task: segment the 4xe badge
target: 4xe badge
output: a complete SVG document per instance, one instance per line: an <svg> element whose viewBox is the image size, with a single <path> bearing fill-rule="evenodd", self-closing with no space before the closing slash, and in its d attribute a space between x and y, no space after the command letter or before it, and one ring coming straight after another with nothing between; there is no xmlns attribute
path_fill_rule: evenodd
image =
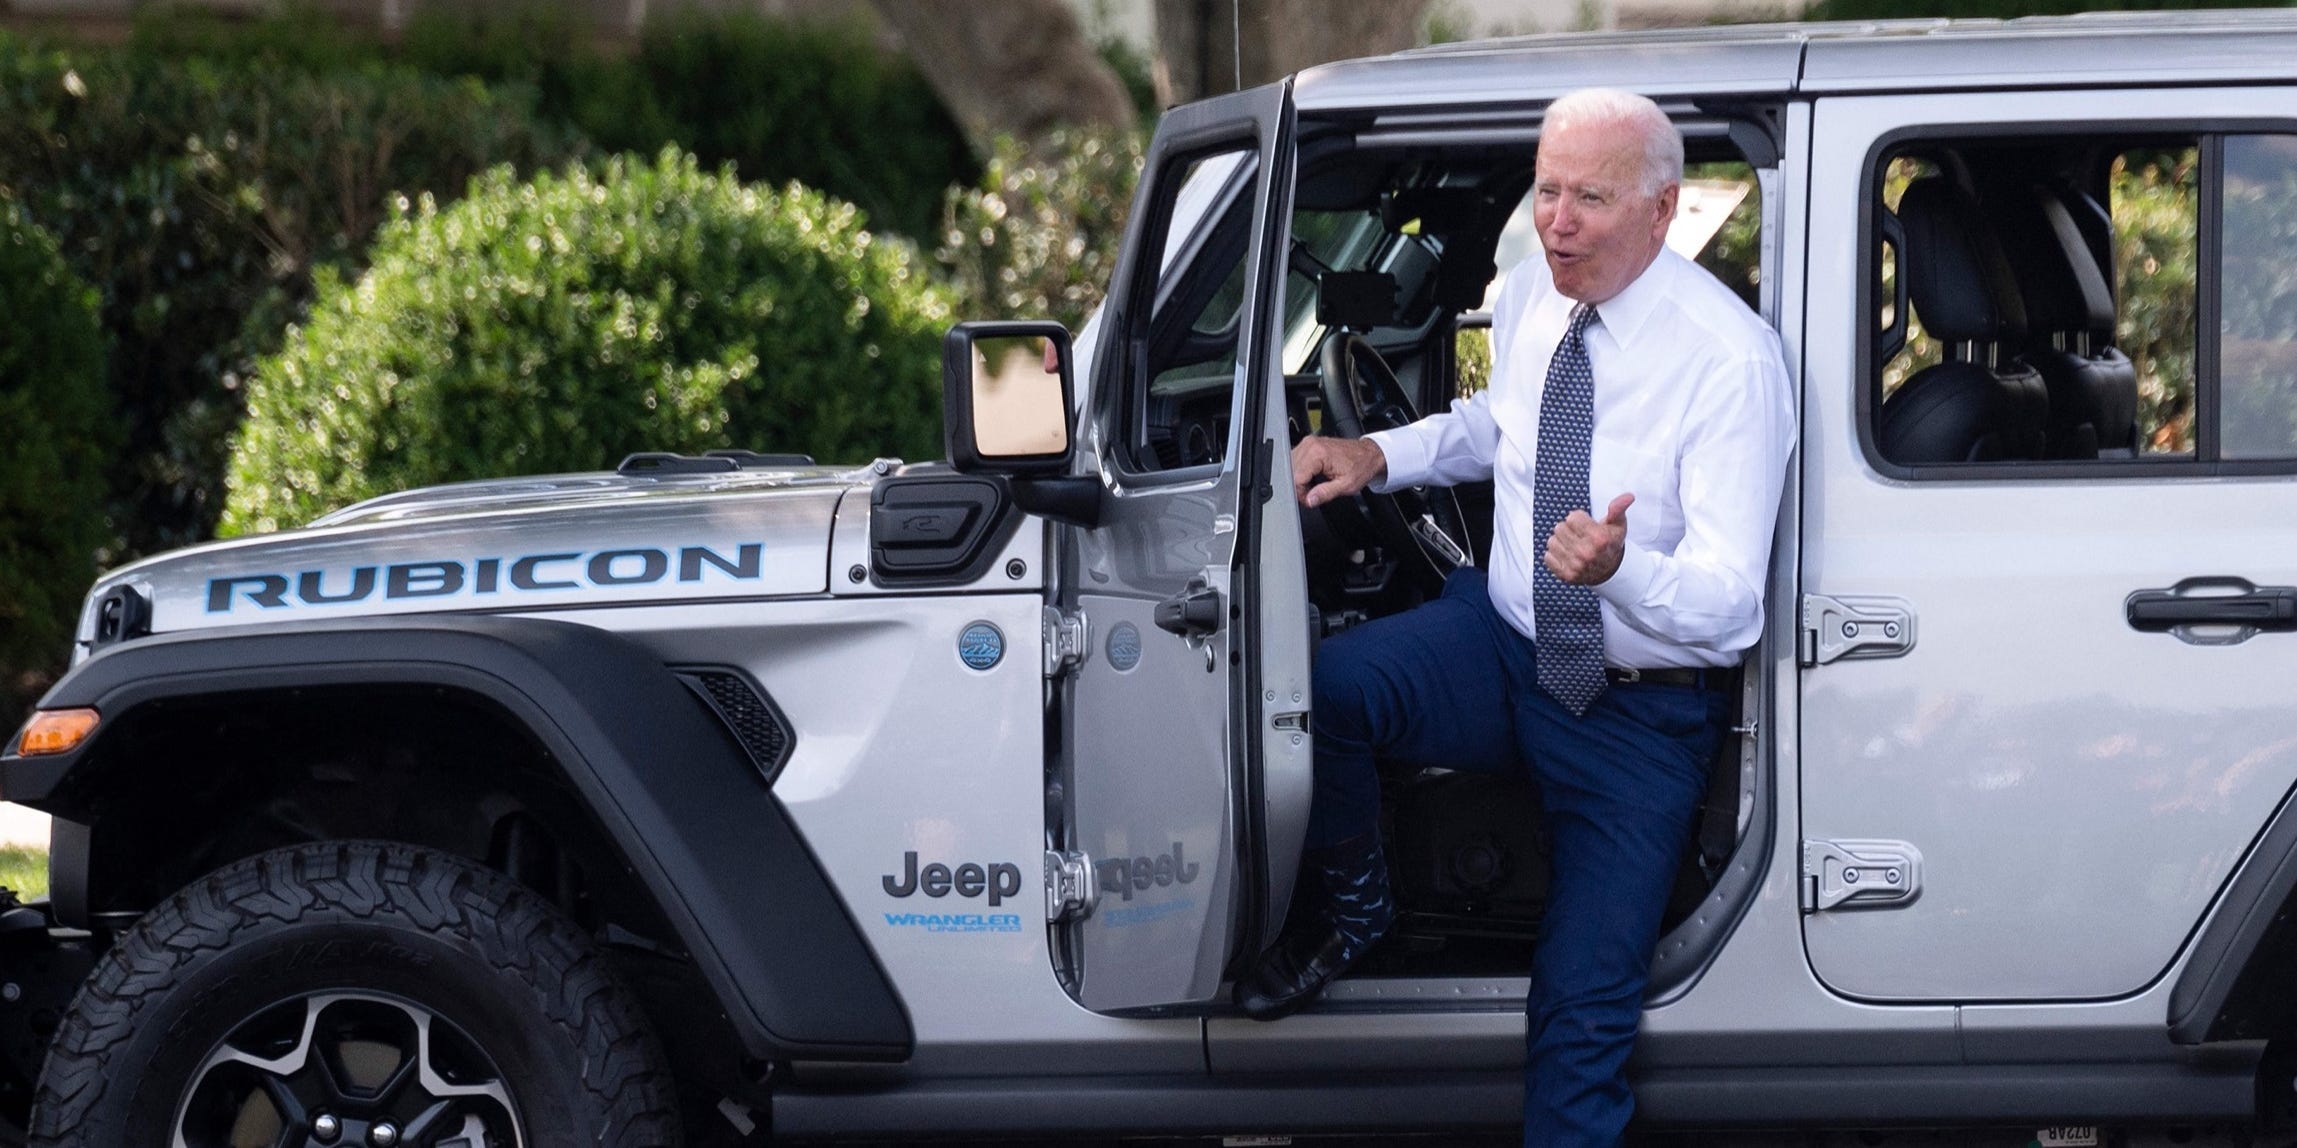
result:
<svg viewBox="0 0 2297 1148"><path fill-rule="evenodd" d="M983 898L992 909L1022 891L1022 870L1014 863L961 863L954 867L936 862L920 866L917 852L905 852L902 875L883 875L882 889L891 897L904 898L920 893L930 898L944 898L953 893L964 899ZM1021 916L1013 913L885 913L887 925L922 929L928 932L1018 932L1022 930Z"/></svg>
<svg viewBox="0 0 2297 1148"><path fill-rule="evenodd" d="M1137 628L1131 622L1120 622L1111 629L1106 641L1106 654L1110 665L1120 672L1129 672L1137 666L1142 656L1141 636Z"/></svg>
<svg viewBox="0 0 2297 1148"><path fill-rule="evenodd" d="M977 621L968 625L961 633L958 640L958 655L965 665L977 671L985 671L995 666L1001 659L1004 649L1004 638L1000 629L988 621Z"/></svg>

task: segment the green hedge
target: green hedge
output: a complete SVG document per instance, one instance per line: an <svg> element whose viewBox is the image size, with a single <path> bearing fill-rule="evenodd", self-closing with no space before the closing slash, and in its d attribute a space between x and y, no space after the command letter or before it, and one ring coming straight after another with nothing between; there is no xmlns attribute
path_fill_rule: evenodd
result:
<svg viewBox="0 0 2297 1148"><path fill-rule="evenodd" d="M1064 130L1032 146L1001 137L978 185L949 190L936 257L947 271L971 319L1051 318L1077 332L1103 297L1121 245L1132 195L1145 159L1144 137L1123 130Z"/></svg>
<svg viewBox="0 0 2297 1148"><path fill-rule="evenodd" d="M584 30L563 6L512 3L421 9L402 40L400 59L427 72L530 84L540 95L540 113L578 128L603 151L651 153L670 142L696 154L707 168L733 163L742 179L778 183L793 179L864 208L876 225L920 239L931 235L946 187L974 180L979 170L958 127L910 61L877 45L867 28L851 22L776 19L753 13L674 8L647 23L634 54L612 58L584 43Z"/></svg>
<svg viewBox="0 0 2297 1148"><path fill-rule="evenodd" d="M382 229L368 274L355 283L323 281L308 324L290 332L285 350L261 363L234 451L223 534L289 527L354 500L416 485L502 475L602 468L630 451L732 448L809 452L826 461L939 455L938 343L951 311L907 244L871 236L855 208L793 185L777 191L703 171L696 160L669 148L652 162L615 158L596 176L578 165L522 184L508 168L487 172L458 204L442 209L427 201Z"/></svg>
<svg viewBox="0 0 2297 1148"><path fill-rule="evenodd" d="M539 118L580 133L606 152L652 153L669 142L696 153L707 168L733 163L744 180L780 182L794 179L865 208L876 224L920 239L931 235L946 187L975 180L979 171L960 130L911 61L882 47L867 24L853 20L773 18L754 12L669 5L645 26L634 51L609 50L593 41L593 27L573 6L548 0L497 0L483 5L419 5L395 45L345 27L313 6L289 5L255 21L162 4L139 9L129 50L150 61L199 61L325 76L387 64L438 77L474 79L534 92ZM1147 85L1146 61L1104 48L1132 82Z"/></svg>
<svg viewBox="0 0 2297 1148"><path fill-rule="evenodd" d="M6 428L7 446L0 450L0 719L13 723L15 709L37 691L47 673L63 665L79 603L96 573L96 551L106 532L102 509L102 468L110 450L103 342L96 293L68 269L53 238L32 222L15 202L0 197L0 315L7 316L8 335L0 340L0 428Z"/></svg>
<svg viewBox="0 0 2297 1148"><path fill-rule="evenodd" d="M477 173L505 161L530 172L599 150L651 153L674 140L712 166L732 162L745 180L798 180L863 207L876 224L917 237L933 236L946 189L979 173L960 133L914 68L856 26L686 12L654 22L633 53L613 55L588 42L589 28L558 4L513 2L481 6L421 5L399 44L385 44L307 5L288 5L258 21L221 17L170 5L142 5L126 46L53 49L0 34L0 185L58 237L73 268L101 291L123 438L122 455L106 468L114 535L103 549L107 564L208 538L218 517L229 440L243 413L243 383L255 357L276 350L287 324L310 300L315 269L356 277L391 196L452 198Z"/></svg>
<svg viewBox="0 0 2297 1148"><path fill-rule="evenodd" d="M72 267L101 292L104 324L112 339L111 387L118 400L124 453L106 469L115 529L105 557L114 560L206 539L219 509L225 446L240 414L239 382L255 354L275 348L288 319L308 297L315 267L356 271L393 192L452 192L493 163L557 163L579 150L576 136L535 121L527 94L375 63L329 72L279 65L276 53L175 57L152 50L49 50L0 35L0 190L12 191L29 214L56 234Z"/></svg>

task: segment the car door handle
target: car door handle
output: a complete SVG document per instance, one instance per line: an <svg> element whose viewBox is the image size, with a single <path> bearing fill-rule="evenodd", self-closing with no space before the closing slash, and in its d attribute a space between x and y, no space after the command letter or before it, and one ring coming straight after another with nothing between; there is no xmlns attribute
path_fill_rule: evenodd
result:
<svg viewBox="0 0 2297 1148"><path fill-rule="evenodd" d="M2171 588L2139 590L2125 600L2125 617L2131 628L2144 632L2168 632L2190 643L2208 645L2235 644L2261 632L2297 632L2297 587L2260 587L2241 577L2209 576L2184 579ZM2190 629L2197 626L2234 627L2228 633L2202 634Z"/></svg>
<svg viewBox="0 0 2297 1148"><path fill-rule="evenodd" d="M1157 603L1154 614L1155 624L1160 628L1185 638L1200 638L1216 632L1220 627L1223 612L1220 592L1200 578L1192 581L1182 593Z"/></svg>

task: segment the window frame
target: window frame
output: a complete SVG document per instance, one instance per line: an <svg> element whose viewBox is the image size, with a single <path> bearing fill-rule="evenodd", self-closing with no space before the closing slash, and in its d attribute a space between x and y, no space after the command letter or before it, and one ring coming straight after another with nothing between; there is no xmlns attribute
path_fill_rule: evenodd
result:
<svg viewBox="0 0 2297 1148"><path fill-rule="evenodd" d="M1147 209L1152 212L1139 251L1155 254L1140 261L1123 326L1111 332L1118 376L1114 450L1106 452L1105 462L1124 487L1131 489L1199 485L1216 479L1235 463L1245 386L1232 384L1227 436L1219 460L1191 466L1160 468L1143 466L1139 453L1145 449L1150 390L1154 380L1147 367L1157 321L1168 296L1180 285L1180 275L1169 274L1163 257L1192 165L1232 153L1243 158L1209 195L1199 222L1204 223L1173 256L1172 267L1185 274L1214 240L1227 211L1247 211L1243 225L1246 247L1239 264L1248 264L1251 237L1266 209L1257 192L1268 161L1257 136L1247 133L1210 137L1161 158L1153 172L1143 173L1148 190ZM1249 348L1245 345L1243 326L1253 292L1248 280L1236 317L1239 369Z"/></svg>
<svg viewBox="0 0 2297 1148"><path fill-rule="evenodd" d="M1861 161L1857 232L1856 314L1861 317L1854 335L1856 438L1868 469L1884 477L1905 482L2021 482L2110 479L2114 481L2297 474L2297 458L2228 460L2218 458L2220 432L2219 337L2222 248L2223 136L2239 134L2297 135L2297 118L2268 116L2203 117L2190 118L1975 122L1909 125L1878 135ZM1909 465L1883 457L1875 437L1881 402L1881 363L1875 362L1878 332L1871 321L1880 305L1879 222L1884 161L1910 144L1923 142L2149 135L2194 137L2198 144L2194 370L2195 446L2193 458L2071 459Z"/></svg>

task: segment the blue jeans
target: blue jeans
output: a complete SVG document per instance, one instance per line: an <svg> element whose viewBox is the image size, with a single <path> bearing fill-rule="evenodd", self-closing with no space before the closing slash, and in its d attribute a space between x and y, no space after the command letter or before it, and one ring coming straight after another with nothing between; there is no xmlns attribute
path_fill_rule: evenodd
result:
<svg viewBox="0 0 2297 1148"><path fill-rule="evenodd" d="M1672 881L1687 845L1729 704L1724 692L1683 686L1614 684L1582 718L1574 718L1536 685L1534 645L1496 614L1481 570L1455 572L1437 601L1345 631L1320 646L1314 678L1315 791L1308 845L1325 847L1378 830L1379 788L1374 757L1415 765L1498 773L1528 772L1540 789L1551 848L1551 889L1528 988L1525 1145L1613 1145L1620 1139L1634 1106L1623 1072L1638 1028L1648 971Z"/></svg>

